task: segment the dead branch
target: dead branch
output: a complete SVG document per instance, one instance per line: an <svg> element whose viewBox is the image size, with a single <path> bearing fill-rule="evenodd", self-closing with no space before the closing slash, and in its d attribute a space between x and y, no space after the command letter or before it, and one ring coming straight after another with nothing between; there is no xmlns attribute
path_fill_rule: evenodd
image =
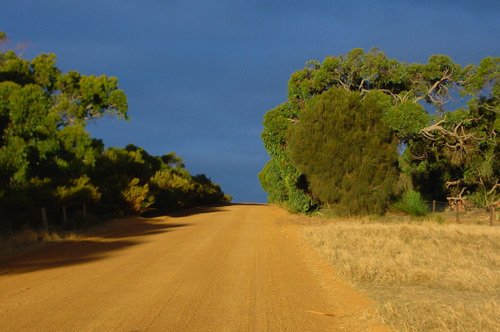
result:
<svg viewBox="0 0 500 332"><path fill-rule="evenodd" d="M459 185L461 183L461 179L454 181L447 181L445 184L447 188L451 186Z"/></svg>
<svg viewBox="0 0 500 332"><path fill-rule="evenodd" d="M443 128L445 127L440 126L445 122L445 119L443 119L434 124L422 129L421 132L425 137L432 140L436 140L436 139L433 134L430 133L433 131L439 131L446 134L449 132Z"/></svg>
<svg viewBox="0 0 500 332"><path fill-rule="evenodd" d="M457 196L453 196L447 197L447 200L452 201L450 200L457 201L462 201L464 200L463 196L462 196L466 188L464 187L461 191Z"/></svg>
<svg viewBox="0 0 500 332"><path fill-rule="evenodd" d="M499 180L497 180L495 184L487 194L487 195L491 195L499 186L500 188Z"/></svg>

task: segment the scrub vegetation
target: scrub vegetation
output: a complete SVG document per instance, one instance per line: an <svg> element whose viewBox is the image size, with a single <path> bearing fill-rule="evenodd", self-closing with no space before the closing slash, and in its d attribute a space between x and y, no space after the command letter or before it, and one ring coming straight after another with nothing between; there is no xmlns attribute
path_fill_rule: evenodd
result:
<svg viewBox="0 0 500 332"><path fill-rule="evenodd" d="M292 74L288 83L288 100L265 114L263 131L261 136L270 159L259 175L261 185L268 194L268 202L285 204L290 210L307 213L325 208L336 211L340 216L375 214L380 215L393 206L409 204L416 192L425 200L449 201L455 204L467 204L487 209L493 223L493 214L500 200L500 57L483 58L478 65L461 66L445 55L432 55L427 62L410 64L389 58L379 49L369 50L355 49L344 55L327 57L322 61L308 61L305 68ZM422 214L421 210L409 209L407 213Z"/></svg>
<svg viewBox="0 0 500 332"><path fill-rule="evenodd" d="M49 243L53 243L77 239L80 236L73 232L49 231L41 229L26 228L12 233L0 234L0 258L7 257L22 252L44 246Z"/></svg>
<svg viewBox="0 0 500 332"><path fill-rule="evenodd" d="M85 129L88 122L107 117L129 120L127 98L124 91L118 88L118 78L105 76L83 75L76 71L62 72L56 67L54 54L41 54L31 60L24 59L17 53L9 48L7 35L0 31L0 230L4 233L21 230L25 227L37 228L42 226L42 220L52 227L72 228L94 223L100 220L132 214L163 213L178 209L197 205L227 203L232 198L224 194L220 187L203 174L193 176L184 167L183 159L173 152L160 156L149 155L144 149L131 144L124 148L105 148L102 141L92 137Z"/></svg>

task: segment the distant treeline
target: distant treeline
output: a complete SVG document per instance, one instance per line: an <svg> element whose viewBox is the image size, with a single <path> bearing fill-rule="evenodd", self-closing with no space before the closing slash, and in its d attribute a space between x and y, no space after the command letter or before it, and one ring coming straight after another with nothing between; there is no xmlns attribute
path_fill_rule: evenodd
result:
<svg viewBox="0 0 500 332"><path fill-rule="evenodd" d="M355 48L346 55L326 57L323 62L309 61L306 67L292 74L288 84L288 101L267 112L264 118L264 130L261 137L271 158L258 177L271 202L282 202L292 209L305 212L324 207L332 208L343 214L380 214L408 193L416 193L429 200L467 201L475 206L486 207L492 212L500 203L500 58L487 57L477 65L460 66L444 55L432 55L425 64L418 63L410 64L389 58L376 48L367 52Z"/></svg>
<svg viewBox="0 0 500 332"><path fill-rule="evenodd" d="M30 61L23 58L7 47L8 38L4 32L0 33L0 228L7 229L41 225L42 209L46 212L51 223L61 224L63 218L87 221L91 216L96 220L132 214L151 213L163 213L190 206L231 202L231 197L223 193L220 187L204 175L192 176L184 167L183 160L172 152L160 157L150 155L143 149L130 144L125 148L105 148L102 141L91 137L85 129L87 122L106 116L129 120L127 98L123 90L119 89L117 77L87 76L74 71L63 73L56 67L54 54L41 54Z"/></svg>

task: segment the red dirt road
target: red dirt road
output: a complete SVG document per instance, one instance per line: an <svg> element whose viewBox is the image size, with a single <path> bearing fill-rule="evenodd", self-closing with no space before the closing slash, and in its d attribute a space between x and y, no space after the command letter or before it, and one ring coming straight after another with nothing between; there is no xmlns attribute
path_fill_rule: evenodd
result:
<svg viewBox="0 0 500 332"><path fill-rule="evenodd" d="M120 228L89 238L63 243L0 262L0 331L261 331L385 331L383 326L374 325L369 301L337 279L333 270L319 260L309 247L298 238L296 226L284 223L286 212L274 206L260 205L234 205L226 207L199 209L175 216L150 219L125 219Z"/></svg>

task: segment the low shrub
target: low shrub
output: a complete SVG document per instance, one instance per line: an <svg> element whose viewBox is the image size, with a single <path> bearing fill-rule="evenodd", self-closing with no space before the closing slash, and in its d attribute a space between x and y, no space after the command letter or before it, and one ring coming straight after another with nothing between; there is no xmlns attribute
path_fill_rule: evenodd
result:
<svg viewBox="0 0 500 332"><path fill-rule="evenodd" d="M399 211L406 213L410 215L419 216L426 216L430 212L427 203L423 199L420 193L415 191L408 191L404 193L404 194L401 200L397 202L393 205L393 208Z"/></svg>

